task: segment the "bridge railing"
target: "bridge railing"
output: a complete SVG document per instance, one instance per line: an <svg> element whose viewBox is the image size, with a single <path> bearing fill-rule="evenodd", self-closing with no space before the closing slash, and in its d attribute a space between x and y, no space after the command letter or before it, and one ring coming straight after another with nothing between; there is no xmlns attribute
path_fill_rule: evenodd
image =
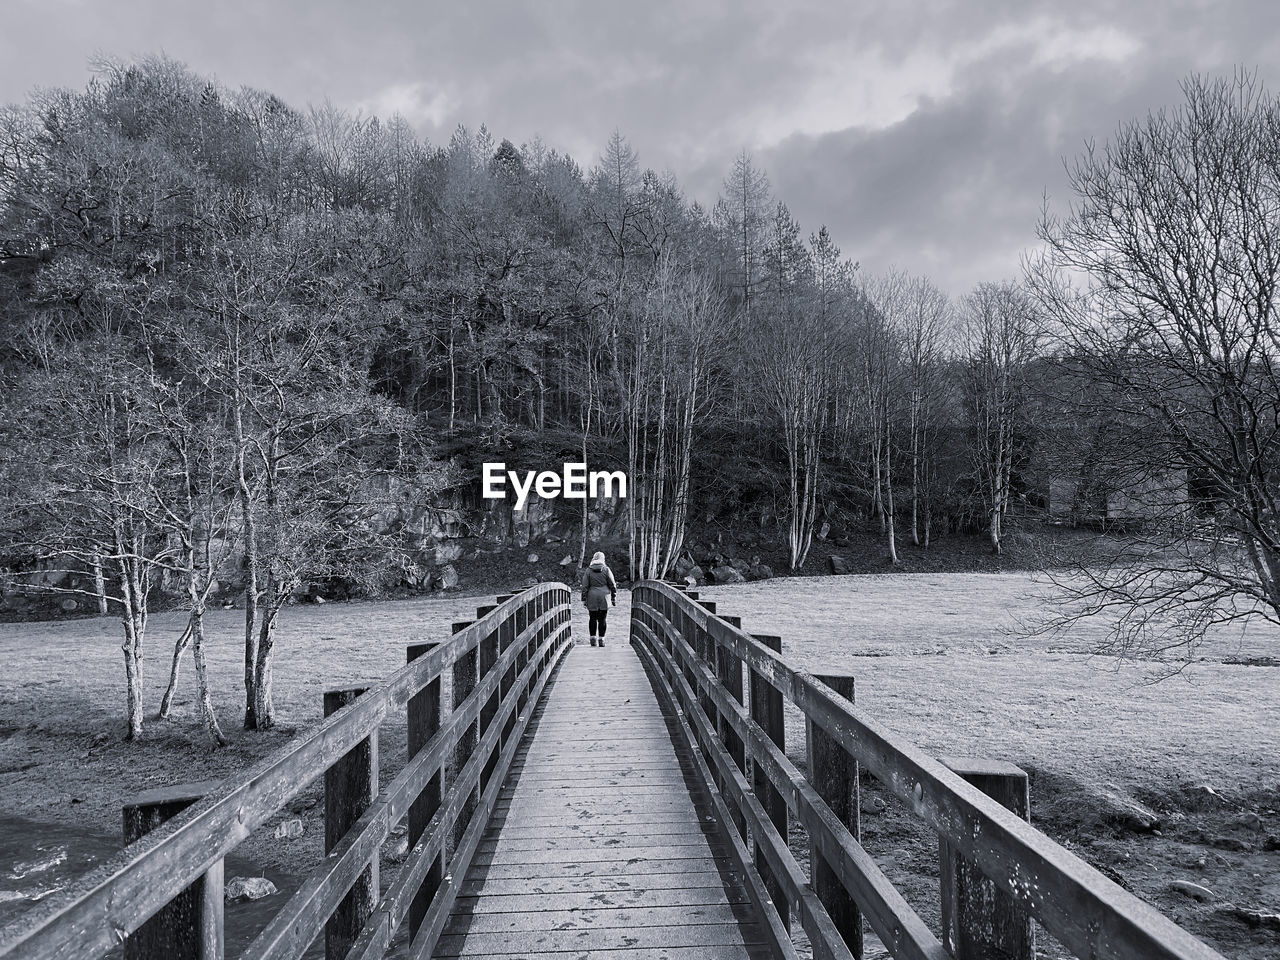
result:
<svg viewBox="0 0 1280 960"><path fill-rule="evenodd" d="M1221 955L1028 824L1027 776L1010 764L931 758L854 707L851 675L814 676L792 666L780 654L780 639L744 633L737 618L717 614L715 604L669 584L645 580L632 590L632 639L660 678L662 691L681 712L680 725L699 749L693 752L724 820L737 828L731 842L783 955L793 955L789 932L794 914L819 959L862 956L863 917L893 957L913 960L990 957L1030 960L1034 955L1032 917L1074 955L1095 960L1222 960ZM942 936L939 940L860 844L858 769L861 765L939 836ZM785 754L783 698L800 710L805 719L809 771L801 771ZM793 818L807 830L810 848L808 876L787 845Z"/></svg>
<svg viewBox="0 0 1280 960"><path fill-rule="evenodd" d="M382 957L405 918L409 919L410 957L429 957L443 929L535 704L570 640L570 590L550 582L479 608L475 622L455 623L451 640L409 646L406 665L379 683L325 692L325 721L231 781L163 789L134 799L124 810L128 845L117 857L0 930L0 958L30 960L96 958L122 943L128 960L211 960L222 957L223 858L317 778L324 776L326 855L242 955L252 959L300 957L323 932L329 959ZM379 788L377 732L391 710L407 708L408 762L384 789ZM379 873L382 845L396 825L407 817L408 857L382 894ZM448 674L452 707L444 710L441 681Z"/></svg>

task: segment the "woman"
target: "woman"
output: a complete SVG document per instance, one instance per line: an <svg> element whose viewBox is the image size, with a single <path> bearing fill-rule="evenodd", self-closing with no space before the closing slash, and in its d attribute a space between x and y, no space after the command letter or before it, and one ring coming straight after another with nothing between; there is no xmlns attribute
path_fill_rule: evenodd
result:
<svg viewBox="0 0 1280 960"><path fill-rule="evenodd" d="M606 592L612 604L616 606L616 579L606 564L603 552L597 551L593 556L589 567L584 574L582 596L589 612L589 630L591 646L596 646L598 633L599 646L603 647L606 630L606 620L609 603L606 602Z"/></svg>

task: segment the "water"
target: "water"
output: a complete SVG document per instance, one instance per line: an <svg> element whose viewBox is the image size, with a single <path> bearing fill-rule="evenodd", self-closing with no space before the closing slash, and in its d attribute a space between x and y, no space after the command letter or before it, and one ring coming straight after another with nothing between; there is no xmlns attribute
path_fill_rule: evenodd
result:
<svg viewBox="0 0 1280 960"><path fill-rule="evenodd" d="M66 825L43 823L13 816L0 816L0 926L6 925L37 904L71 884L80 876L113 857L123 848L120 838ZM272 870L263 871L259 865L243 858L231 856L225 862L225 880L238 876L266 876L278 889L278 893L257 901L227 903L225 907L225 935L227 956L238 956L300 884L298 878ZM318 952L314 945L307 955L323 956L322 943ZM121 951L116 950L106 956L118 956Z"/></svg>

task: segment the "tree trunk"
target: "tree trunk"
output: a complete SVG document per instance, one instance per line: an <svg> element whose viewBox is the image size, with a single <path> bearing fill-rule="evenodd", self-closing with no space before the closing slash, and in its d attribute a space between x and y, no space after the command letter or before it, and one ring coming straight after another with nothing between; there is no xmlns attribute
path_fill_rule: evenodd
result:
<svg viewBox="0 0 1280 960"><path fill-rule="evenodd" d="M168 683L157 714L157 719L162 720L168 719L176 691L180 670L180 660L192 638L192 624L190 618L175 644L171 662L171 668Z"/></svg>
<svg viewBox="0 0 1280 960"><path fill-rule="evenodd" d="M204 644L203 604L191 611L190 630L192 638L192 650L197 682L197 703L202 726L218 746L224 746L227 742L218 723L211 696Z"/></svg>
<svg viewBox="0 0 1280 960"><path fill-rule="evenodd" d="M108 614L108 601L106 593L106 587L101 556L95 556L92 565L97 606L99 615L104 616Z"/></svg>
<svg viewBox="0 0 1280 960"><path fill-rule="evenodd" d="M890 564L895 565L899 564L899 560L896 549L896 540L892 475L892 455L888 450L885 459L885 505L887 542Z"/></svg>

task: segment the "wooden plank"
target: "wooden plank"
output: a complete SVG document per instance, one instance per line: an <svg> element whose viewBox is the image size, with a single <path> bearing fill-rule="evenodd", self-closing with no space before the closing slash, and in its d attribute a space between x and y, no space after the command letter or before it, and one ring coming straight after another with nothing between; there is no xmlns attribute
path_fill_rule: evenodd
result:
<svg viewBox="0 0 1280 960"><path fill-rule="evenodd" d="M731 875L726 879L721 877L715 860L709 858L704 869L684 872L622 873L611 876L596 874L538 878L533 886L525 878L499 878L490 873L480 879L468 880L461 889L460 898L493 898L500 900L506 896L534 894L548 896L567 894L595 895L656 890L694 890L702 888L725 889L731 901L743 895L742 883Z"/></svg>
<svg viewBox="0 0 1280 960"><path fill-rule="evenodd" d="M442 936L433 957L456 956L487 957L516 953L539 955L549 952L610 949L615 950L646 948L744 946L740 924L736 920L727 923L605 928L593 930L560 930L528 929L514 933L510 931Z"/></svg>
<svg viewBox="0 0 1280 960"><path fill-rule="evenodd" d="M532 913L542 911L580 911L586 913L611 909L645 909L661 907L684 907L701 905L742 904L751 902L744 890L727 894L722 884L701 886L674 888L665 885L641 888L630 887L601 892L531 892L526 889L505 894L499 894L485 888L482 895L460 896L455 904L454 915L501 913Z"/></svg>
<svg viewBox="0 0 1280 960"><path fill-rule="evenodd" d="M717 901L685 902L674 905L650 905L637 908L623 907L574 907L567 909L556 909L544 904L532 903L522 912L460 911L456 909L443 936L484 934L507 931L518 934L535 928L552 929L559 931L638 927L678 926L692 924L737 925L743 912L721 898ZM730 942L742 942L740 933Z"/></svg>

